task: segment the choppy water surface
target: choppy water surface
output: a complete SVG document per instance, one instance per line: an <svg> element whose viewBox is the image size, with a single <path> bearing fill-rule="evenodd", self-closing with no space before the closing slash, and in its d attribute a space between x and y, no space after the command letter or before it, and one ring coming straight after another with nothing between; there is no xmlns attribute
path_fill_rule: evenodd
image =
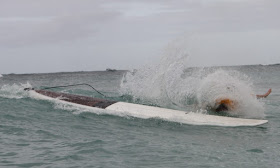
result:
<svg viewBox="0 0 280 168"><path fill-rule="evenodd" d="M3 75L0 80L0 167L136 167L246 167L280 167L280 110L279 106L280 90L280 65L261 66L248 66L180 69L180 66L169 64L167 70L163 72L159 67L157 72L148 68L132 72L121 71L111 72L82 72L43 74L9 75ZM114 100L145 104L189 111L203 111L205 103L209 103L219 95L229 95L245 103L243 107L236 111L238 117L253 118L264 118L270 121L267 124L255 127L232 127L195 126L155 119L140 119L127 116L118 116L106 114L102 110L90 111L32 98L22 89L26 87L40 88L50 86L73 84L75 83L87 83L92 85L97 89L108 96L112 96ZM96 97L102 97L90 88L81 86L80 87L55 89L52 90ZM252 94L267 92L268 87L273 89L272 94L266 99L259 100L252 98ZM233 93L222 89L229 85L235 89Z"/></svg>

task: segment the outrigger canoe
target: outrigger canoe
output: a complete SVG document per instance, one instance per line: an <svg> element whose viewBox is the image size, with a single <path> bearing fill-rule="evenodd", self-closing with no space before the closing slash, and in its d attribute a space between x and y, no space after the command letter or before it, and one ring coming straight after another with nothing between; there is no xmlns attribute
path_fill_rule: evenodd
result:
<svg viewBox="0 0 280 168"><path fill-rule="evenodd" d="M98 108L100 109L109 110L113 112L125 114L125 115L140 118L146 119L151 118L157 118L168 121L194 125L200 125L223 126L233 127L240 126L256 126L264 124L268 122L267 120L255 119L249 119L220 116L204 114L176 110L144 105L130 103L124 102L120 102L91 97L57 92L42 90L27 89L34 98L47 100L52 101L59 101L59 102L91 110Z"/></svg>

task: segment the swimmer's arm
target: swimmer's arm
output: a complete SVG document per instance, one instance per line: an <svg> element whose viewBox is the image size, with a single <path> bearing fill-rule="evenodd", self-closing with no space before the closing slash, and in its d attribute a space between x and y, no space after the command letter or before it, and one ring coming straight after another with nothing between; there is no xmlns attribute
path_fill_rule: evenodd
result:
<svg viewBox="0 0 280 168"><path fill-rule="evenodd" d="M265 98L271 93L272 89L269 89L265 94L261 95L257 95L255 96L259 99L260 98Z"/></svg>

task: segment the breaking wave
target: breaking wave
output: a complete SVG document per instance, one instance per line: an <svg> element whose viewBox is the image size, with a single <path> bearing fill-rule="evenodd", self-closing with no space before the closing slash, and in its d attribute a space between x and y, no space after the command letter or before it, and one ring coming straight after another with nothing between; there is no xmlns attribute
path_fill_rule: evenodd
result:
<svg viewBox="0 0 280 168"><path fill-rule="evenodd" d="M25 84L16 84L8 85L4 85L0 87L0 97L14 99L19 99L29 97L29 93L25 91L24 92L24 88L28 88L32 86L28 83Z"/></svg>
<svg viewBox="0 0 280 168"><path fill-rule="evenodd" d="M190 111L194 111L206 113L210 112L208 106L213 107L217 99L222 98L228 98L238 102L237 108L236 108L228 113L230 115L248 118L264 118L264 111L263 104L254 97L253 85L249 77L237 71L231 71L220 68L195 68L188 64L188 60L190 56L187 49L187 42L183 40L176 40L165 48L161 59L159 63L144 66L139 69L131 71L124 75L121 84L121 94L132 96L134 101L142 103L171 108Z"/></svg>

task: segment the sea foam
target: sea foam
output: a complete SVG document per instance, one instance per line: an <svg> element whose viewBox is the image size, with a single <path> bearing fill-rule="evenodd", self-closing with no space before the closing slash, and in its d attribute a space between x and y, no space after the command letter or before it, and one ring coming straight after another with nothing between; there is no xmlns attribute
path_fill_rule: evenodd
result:
<svg viewBox="0 0 280 168"><path fill-rule="evenodd" d="M32 86L28 83L24 84L17 84L7 85L7 84L0 87L0 97L14 99L19 99L29 97L29 93L25 91L24 92L24 88L31 88Z"/></svg>

